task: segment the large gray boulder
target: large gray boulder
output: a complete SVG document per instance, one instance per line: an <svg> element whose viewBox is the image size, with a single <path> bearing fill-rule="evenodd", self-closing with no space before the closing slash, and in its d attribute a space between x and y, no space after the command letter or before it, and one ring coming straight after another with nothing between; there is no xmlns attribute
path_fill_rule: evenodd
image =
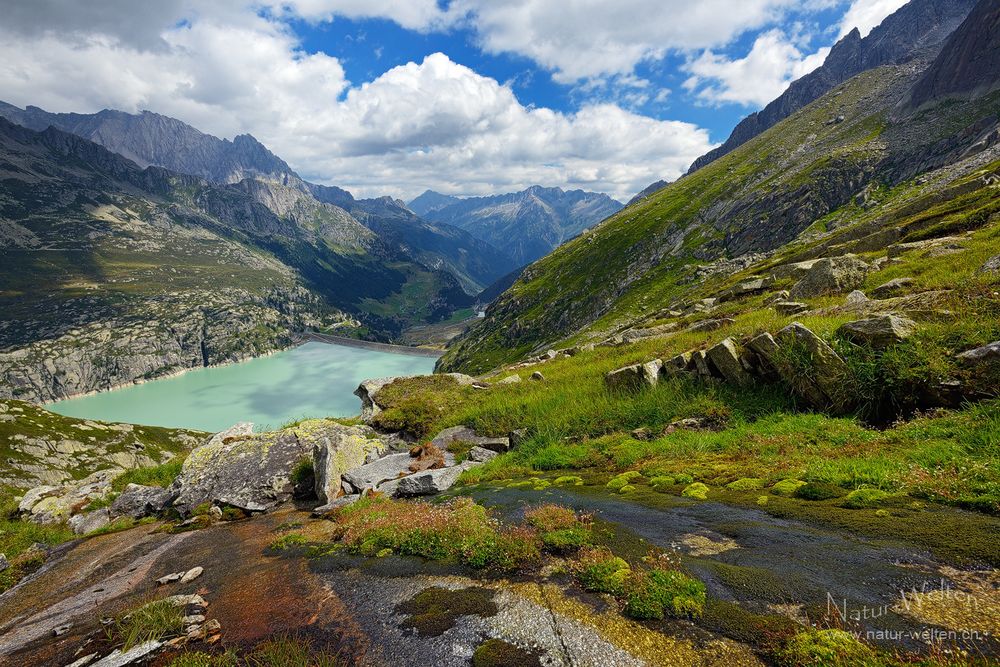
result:
<svg viewBox="0 0 1000 667"><path fill-rule="evenodd" d="M909 319L890 314L885 314L870 318L846 323L837 330L838 335L858 344L867 346L877 349L884 349L901 342L914 334L919 326L913 321Z"/></svg>
<svg viewBox="0 0 1000 667"><path fill-rule="evenodd" d="M386 455L372 462L346 472L341 477L344 483L350 486L354 493L360 493L367 489L375 489L382 483L393 480L410 473L410 466L415 459L407 452ZM327 495L323 500L328 500L331 496Z"/></svg>
<svg viewBox="0 0 1000 667"><path fill-rule="evenodd" d="M111 518L108 508L103 508L80 514L77 514L71 517L68 522L69 528L77 535L85 535L109 525Z"/></svg>
<svg viewBox="0 0 1000 667"><path fill-rule="evenodd" d="M1000 364L1000 341L990 343L990 344L959 353L956 357L962 364L971 367L976 367L985 364Z"/></svg>
<svg viewBox="0 0 1000 667"><path fill-rule="evenodd" d="M826 398L823 405L814 403L815 407L829 409L836 413L842 413L848 410L855 400L850 369L841 357L824 341L802 324L795 322L780 330L775 338L781 350L778 372L804 397L814 402L818 398L814 389L818 388ZM803 372L802 365L811 366L807 372Z"/></svg>
<svg viewBox="0 0 1000 667"><path fill-rule="evenodd" d="M266 433L252 433L245 425L213 436L203 445L192 451L185 461L181 473L170 488L174 499L173 506L184 514L203 503L210 503L221 506L228 505L252 512L266 511L291 498L294 485L290 476L296 466L313 455L314 446L337 438L345 426L330 420L317 419L304 421L292 428Z"/></svg>
<svg viewBox="0 0 1000 667"><path fill-rule="evenodd" d="M734 341L729 337L709 348L705 354L712 365L722 378L728 382L739 384L748 384L752 378L743 367L738 349Z"/></svg>
<svg viewBox="0 0 1000 667"><path fill-rule="evenodd" d="M386 448L384 444L369 426L348 426L326 421L319 432L312 434L312 453L316 496L322 502L326 503L337 496L342 486L342 477L344 473L361 467L378 458Z"/></svg>
<svg viewBox="0 0 1000 667"><path fill-rule="evenodd" d="M912 277L901 277L886 282L871 290L871 296L876 299L885 299L900 295L910 290L916 282Z"/></svg>
<svg viewBox="0 0 1000 667"><path fill-rule="evenodd" d="M846 292L859 288L864 281L871 267L865 262L854 255L849 254L839 257L824 258L817 261L805 272L803 276L790 290L790 297L794 299L806 298Z"/></svg>
<svg viewBox="0 0 1000 667"><path fill-rule="evenodd" d="M467 426L462 425L444 429L433 438L431 443L440 449L447 450L451 445L464 444L481 447L501 453L508 451L512 446L512 441L510 437L493 437L481 436Z"/></svg>
<svg viewBox="0 0 1000 667"><path fill-rule="evenodd" d="M408 497L432 495L446 491L456 483L462 472L480 464L469 460L459 465L421 472L400 479L396 482L394 496L399 497Z"/></svg>
<svg viewBox="0 0 1000 667"><path fill-rule="evenodd" d="M146 486L134 484L128 484L122 493L115 499L110 508L110 516L115 517L130 517L134 519L155 515L161 512L169 505L171 498L171 491L165 488L154 486Z"/></svg>
<svg viewBox="0 0 1000 667"><path fill-rule="evenodd" d="M659 358L652 361L628 366L608 372L605 376L605 384L609 390L634 392L647 387L655 386L658 382L663 363Z"/></svg>

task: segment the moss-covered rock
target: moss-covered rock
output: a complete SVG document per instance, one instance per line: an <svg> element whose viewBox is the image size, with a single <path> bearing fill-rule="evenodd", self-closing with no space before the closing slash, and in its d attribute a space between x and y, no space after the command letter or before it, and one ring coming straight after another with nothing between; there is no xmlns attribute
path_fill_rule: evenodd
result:
<svg viewBox="0 0 1000 667"><path fill-rule="evenodd" d="M776 483L771 487L770 492L776 495L788 497L794 496L798 489L806 485L806 482L795 479L785 479Z"/></svg>
<svg viewBox="0 0 1000 667"><path fill-rule="evenodd" d="M801 631L789 640L780 654L781 662L788 667L803 667L815 665L821 665L825 667L874 667L879 664L875 652L869 647L863 644L847 631L835 629Z"/></svg>
<svg viewBox="0 0 1000 667"><path fill-rule="evenodd" d="M766 485L766 480L759 478L740 478L726 485L727 489L735 491L754 491L763 489Z"/></svg>
<svg viewBox="0 0 1000 667"><path fill-rule="evenodd" d="M699 482L694 482L683 489L681 496L702 500L706 500L709 492L709 487L703 483Z"/></svg>
<svg viewBox="0 0 1000 667"><path fill-rule="evenodd" d="M887 499L891 497L891 494L876 488L859 488L847 494L844 502L844 506L852 509L859 509L872 508L884 503Z"/></svg>

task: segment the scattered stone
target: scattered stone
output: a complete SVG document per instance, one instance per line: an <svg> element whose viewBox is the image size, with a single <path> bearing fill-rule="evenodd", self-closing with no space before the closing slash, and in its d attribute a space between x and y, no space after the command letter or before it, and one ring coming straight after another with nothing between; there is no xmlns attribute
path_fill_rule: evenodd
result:
<svg viewBox="0 0 1000 667"><path fill-rule="evenodd" d="M316 497L322 502L335 498L340 490L343 475L349 471L365 466L369 456L381 454L386 447L369 426L347 426L331 423L323 437L314 439L312 450L315 490Z"/></svg>
<svg viewBox="0 0 1000 667"><path fill-rule="evenodd" d="M883 349L903 341L913 335L918 327L914 321L894 315L887 314L871 318L847 323L843 325L837 330L837 334L856 343L878 349Z"/></svg>
<svg viewBox="0 0 1000 667"><path fill-rule="evenodd" d="M544 375L539 371L536 370L531 374L530 379L536 381L544 381L545 379Z"/></svg>
<svg viewBox="0 0 1000 667"><path fill-rule="evenodd" d="M780 301L772 305L774 309L779 315L786 316L795 315L809 310L809 305L801 302Z"/></svg>
<svg viewBox="0 0 1000 667"><path fill-rule="evenodd" d="M977 366L983 364L1000 362L1000 340L981 347L972 349L961 353L955 356L959 361L968 366Z"/></svg>
<svg viewBox="0 0 1000 667"><path fill-rule="evenodd" d="M865 293L859 290L852 290L847 296L845 302L847 306L855 306L864 304L870 302L870 300L865 294Z"/></svg>
<svg viewBox="0 0 1000 667"><path fill-rule="evenodd" d="M443 450L447 450L452 444L467 444L481 447L502 453L507 451L516 445L515 440L519 441L527 434L521 430L512 432L509 437L490 437L480 436L472 429L467 426L461 425L442 430L431 440L431 444Z"/></svg>
<svg viewBox="0 0 1000 667"><path fill-rule="evenodd" d="M913 285L915 281L912 277L901 277L889 281L873 289L871 292L872 297L876 299L883 299L897 296L901 293L909 290Z"/></svg>
<svg viewBox="0 0 1000 667"><path fill-rule="evenodd" d="M756 277L747 279L721 292L718 296L718 301L724 301L762 292L768 289L774 284L775 280L773 276L768 276L764 277Z"/></svg>
<svg viewBox="0 0 1000 667"><path fill-rule="evenodd" d="M838 257L824 258L817 261L807 270L803 276L790 290L790 297L796 299L813 297L844 292L859 288L870 270L870 266L855 255L849 254Z"/></svg>
<svg viewBox="0 0 1000 667"><path fill-rule="evenodd" d="M192 568L182 575L179 583L183 584L188 583L198 578L202 574L204 570L201 566L197 566Z"/></svg>
<svg viewBox="0 0 1000 667"><path fill-rule="evenodd" d="M75 535L85 535L109 525L111 518L108 508L103 508L72 516L68 521L68 525Z"/></svg>
<svg viewBox="0 0 1000 667"><path fill-rule="evenodd" d="M685 331L688 332L705 332L717 330L721 328L735 323L735 320L731 318L720 318L714 319L703 320L688 327Z"/></svg>
<svg viewBox="0 0 1000 667"><path fill-rule="evenodd" d="M156 583L160 586L166 585L177 582L181 580L185 573L183 572L176 572L164 576L157 579Z"/></svg>
<svg viewBox="0 0 1000 667"><path fill-rule="evenodd" d="M987 273L1000 272L1000 255L996 255L986 261L983 265L979 270L980 273Z"/></svg>
<svg viewBox="0 0 1000 667"><path fill-rule="evenodd" d="M521 378L518 374L514 374L506 377L496 383L497 384L513 384L521 382Z"/></svg>
<svg viewBox="0 0 1000 667"><path fill-rule="evenodd" d="M657 385L660 372L663 365L661 360L657 359L649 362L627 366L610 372L605 375L605 383L608 389L614 391L637 391L645 387Z"/></svg>
<svg viewBox="0 0 1000 667"><path fill-rule="evenodd" d="M125 516L137 519L160 513L168 506L171 499L171 491L161 487L128 484L125 489L112 504L110 508L110 514L116 517Z"/></svg>
<svg viewBox="0 0 1000 667"><path fill-rule="evenodd" d="M124 652L117 649L107 656L95 663L90 667L123 667L134 663L157 650L163 645L161 641L152 640L138 645Z"/></svg>
<svg viewBox="0 0 1000 667"><path fill-rule="evenodd" d="M683 352L665 361L662 366L661 373L666 376L675 376L687 372L690 367L692 355L691 352Z"/></svg>
<svg viewBox="0 0 1000 667"><path fill-rule="evenodd" d="M751 377L744 368L740 360L739 352L734 341L729 337L705 351L705 355L715 369L726 381L738 384L749 384Z"/></svg>
<svg viewBox="0 0 1000 667"><path fill-rule="evenodd" d="M498 453L492 450L477 446L474 446L468 453L468 460L478 462L486 462L498 456Z"/></svg>
<svg viewBox="0 0 1000 667"><path fill-rule="evenodd" d="M790 295L788 290L781 290L768 296L764 301L764 305L772 305L778 302L787 301Z"/></svg>

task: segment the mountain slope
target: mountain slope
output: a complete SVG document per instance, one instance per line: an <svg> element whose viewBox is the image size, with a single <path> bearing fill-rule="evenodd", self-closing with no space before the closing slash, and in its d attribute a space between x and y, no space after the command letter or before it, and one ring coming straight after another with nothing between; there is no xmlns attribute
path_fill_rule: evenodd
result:
<svg viewBox="0 0 1000 667"><path fill-rule="evenodd" d="M429 191L410 203L411 210L423 210L425 219L461 228L507 253L518 267L542 257L560 244L621 209L622 205L606 195L576 190L571 191L534 186L521 192L485 197L475 197L457 200Z"/></svg>
<svg viewBox="0 0 1000 667"><path fill-rule="evenodd" d="M486 319L454 344L441 363L443 369L486 370L566 340L599 341L617 332L657 320L658 314L690 306L692 299L712 296L722 279L741 270L767 272L767 257L796 249L803 260L822 256L832 246L884 254L887 245L918 231L896 226L913 214L906 206L930 207L955 198L954 211L972 211L994 195L988 180L966 179L996 159L997 93L966 101L944 101L915 115L893 115L936 53L925 58L863 72L738 149L625 210L526 269L514 286L490 306ZM973 217L977 225L991 217L988 210Z"/></svg>
<svg viewBox="0 0 1000 667"><path fill-rule="evenodd" d="M352 323L344 309L359 317L373 335L389 339L412 321L433 321L471 303L451 274L429 270L400 254L340 208L321 203L294 188L252 180L222 186L156 167L143 168L96 144L53 128L38 133L0 119L0 351L0 396L44 400L95 390L192 367L237 360L289 346L295 331ZM388 314L376 306L385 300L395 303L402 316Z"/></svg>
<svg viewBox="0 0 1000 667"><path fill-rule="evenodd" d="M856 27L833 46L822 66L792 83L784 93L761 110L751 114L738 123L725 143L694 161L688 172L690 174L738 147L855 75L878 66L903 62L914 57L923 50L933 48L948 36L963 20L975 3L974 0L913 0L888 17L866 37L862 38Z"/></svg>
<svg viewBox="0 0 1000 667"><path fill-rule="evenodd" d="M206 134L176 119L147 111L136 115L107 109L95 114L51 113L30 105L25 110L0 101L0 116L20 125L40 131L52 126L94 142L143 166L155 165L180 173L199 176L214 184L233 184L250 179L298 190L313 196L320 201L344 208L383 238L385 244L434 270L441 269L452 273L468 294L474 294L515 267L507 256L465 232L439 224L428 225L414 216L401 204L388 206L380 200L358 200L341 188L313 184L304 180L283 161L250 135L240 135L229 141ZM268 205L276 201L266 197L260 202Z"/></svg>

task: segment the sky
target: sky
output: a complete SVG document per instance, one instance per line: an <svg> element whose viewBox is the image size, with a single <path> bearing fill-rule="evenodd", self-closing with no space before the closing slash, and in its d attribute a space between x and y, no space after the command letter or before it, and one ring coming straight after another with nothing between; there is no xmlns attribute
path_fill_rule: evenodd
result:
<svg viewBox="0 0 1000 667"><path fill-rule="evenodd" d="M91 113L107 107L132 112L149 110L177 118L223 139L250 132L308 180L347 188L359 196L389 195L409 200L427 188L459 196L515 191L535 184L603 192L624 201L653 181L679 177L694 159L721 143L740 119L779 95L791 81L819 66L834 43L855 26L865 35L906 0L400 0L4 0L0 36L0 100L19 106L36 105L49 111Z"/></svg>

